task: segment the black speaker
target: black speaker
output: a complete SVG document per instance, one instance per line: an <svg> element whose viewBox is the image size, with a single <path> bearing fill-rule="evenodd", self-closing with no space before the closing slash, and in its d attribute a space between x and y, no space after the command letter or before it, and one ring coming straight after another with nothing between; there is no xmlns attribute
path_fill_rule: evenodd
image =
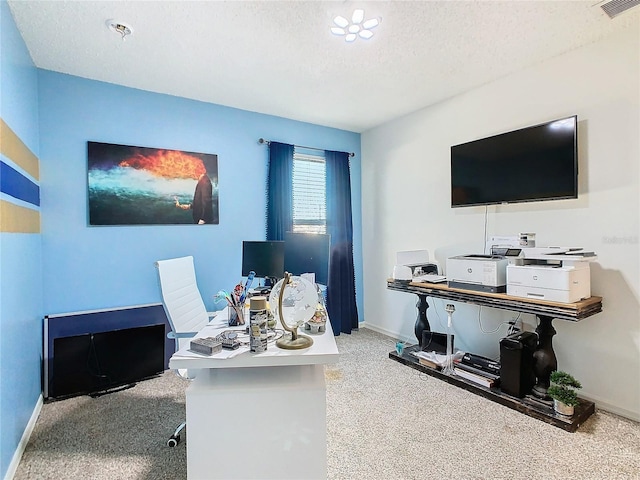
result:
<svg viewBox="0 0 640 480"><path fill-rule="evenodd" d="M500 387L503 392L513 396L521 398L526 396L532 389L535 384L534 361L533 354L537 345L538 336L532 332L518 332L502 339L500 342Z"/></svg>

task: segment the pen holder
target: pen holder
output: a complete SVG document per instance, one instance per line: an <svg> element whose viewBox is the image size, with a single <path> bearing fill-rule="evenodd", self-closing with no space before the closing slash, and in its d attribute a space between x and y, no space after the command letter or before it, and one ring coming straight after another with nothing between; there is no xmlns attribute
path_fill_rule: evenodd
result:
<svg viewBox="0 0 640 480"><path fill-rule="evenodd" d="M228 306L228 326L236 326L245 324L244 315L244 309L238 306Z"/></svg>

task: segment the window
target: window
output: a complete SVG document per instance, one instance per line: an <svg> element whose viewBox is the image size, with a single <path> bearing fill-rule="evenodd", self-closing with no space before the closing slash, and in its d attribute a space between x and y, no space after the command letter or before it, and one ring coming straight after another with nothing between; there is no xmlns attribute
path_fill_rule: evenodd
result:
<svg viewBox="0 0 640 480"><path fill-rule="evenodd" d="M293 162L293 231L303 233L326 233L326 166L324 157L294 151Z"/></svg>

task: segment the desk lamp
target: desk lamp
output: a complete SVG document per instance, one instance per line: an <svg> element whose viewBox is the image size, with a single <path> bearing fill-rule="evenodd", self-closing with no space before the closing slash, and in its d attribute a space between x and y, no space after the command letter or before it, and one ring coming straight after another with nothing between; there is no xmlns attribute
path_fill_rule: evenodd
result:
<svg viewBox="0 0 640 480"><path fill-rule="evenodd" d="M277 347L285 349L302 349L310 347L313 343L313 338L298 333L297 329L314 316L318 298L315 286L310 282L299 276L291 276L290 272L285 272L284 278L277 283L272 290L270 297L270 305L276 305L273 313L278 316L283 327L290 335L285 335L276 341ZM285 320L285 312L289 318Z"/></svg>

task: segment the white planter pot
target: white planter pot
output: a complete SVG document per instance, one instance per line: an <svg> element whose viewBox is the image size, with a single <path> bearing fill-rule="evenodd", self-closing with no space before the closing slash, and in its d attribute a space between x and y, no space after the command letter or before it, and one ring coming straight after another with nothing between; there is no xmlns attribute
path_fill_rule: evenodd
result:
<svg viewBox="0 0 640 480"><path fill-rule="evenodd" d="M574 415L574 406L570 406L563 403L555 399L554 400L554 410L559 414L565 416L570 417Z"/></svg>

